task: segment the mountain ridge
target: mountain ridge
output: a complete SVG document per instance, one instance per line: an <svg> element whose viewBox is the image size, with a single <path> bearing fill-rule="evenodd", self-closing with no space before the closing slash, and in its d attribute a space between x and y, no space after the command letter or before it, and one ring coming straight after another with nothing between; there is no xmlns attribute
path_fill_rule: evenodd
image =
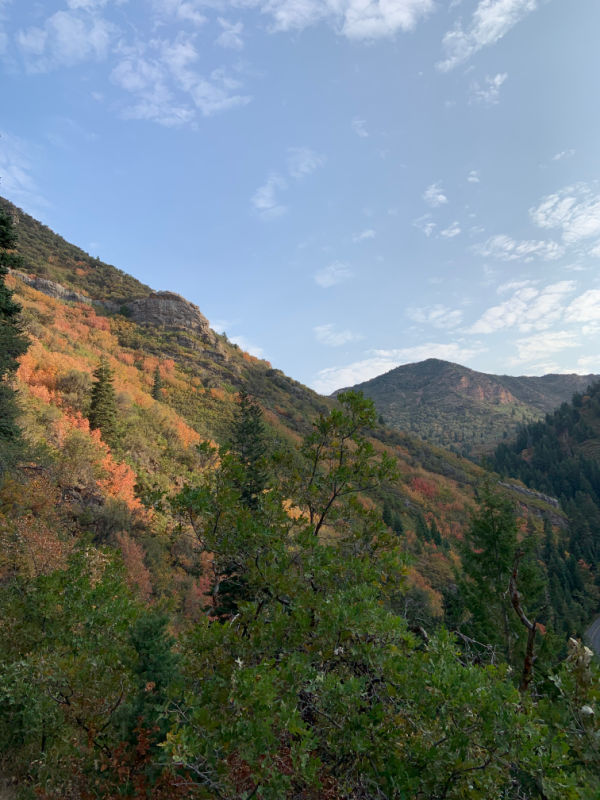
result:
<svg viewBox="0 0 600 800"><path fill-rule="evenodd" d="M517 431L519 425L540 419L571 398L575 392L584 390L599 377L595 375L559 374L552 373L542 376L513 376L479 372L455 363L433 358L397 367L379 376L351 387L362 392L373 400L378 411L386 423L392 427L409 431L436 444L466 455L480 455L490 453L499 441Z"/></svg>

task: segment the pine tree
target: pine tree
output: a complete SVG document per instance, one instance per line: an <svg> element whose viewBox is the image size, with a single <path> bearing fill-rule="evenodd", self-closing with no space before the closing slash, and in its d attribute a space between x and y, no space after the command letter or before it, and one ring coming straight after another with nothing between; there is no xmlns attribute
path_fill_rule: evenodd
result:
<svg viewBox="0 0 600 800"><path fill-rule="evenodd" d="M159 368L157 364L155 370L153 380L152 395L153 399L157 401L161 401L162 397L162 392L163 384Z"/></svg>
<svg viewBox="0 0 600 800"><path fill-rule="evenodd" d="M113 373L104 357L94 372L95 383L92 388L90 409L88 415L91 429L100 429L104 441L109 444L113 441L116 435L117 421L117 413L115 393L113 382Z"/></svg>
<svg viewBox="0 0 600 800"><path fill-rule="evenodd" d="M5 280L9 268L16 268L22 265L22 260L17 254L10 252L15 246L17 237L10 214L0 208L0 475L17 456L22 446L19 427L16 422L18 411L15 392L11 384L11 378L18 367L17 358L27 350L27 341L21 330L19 315L22 308L13 300L11 291L6 287Z"/></svg>
<svg viewBox="0 0 600 800"><path fill-rule="evenodd" d="M259 404L243 389L239 394L239 403L234 422L231 448L242 469L239 490L240 488L242 503L249 508L256 509L259 503L260 496L267 484L267 475L265 463L267 448L262 412Z"/></svg>

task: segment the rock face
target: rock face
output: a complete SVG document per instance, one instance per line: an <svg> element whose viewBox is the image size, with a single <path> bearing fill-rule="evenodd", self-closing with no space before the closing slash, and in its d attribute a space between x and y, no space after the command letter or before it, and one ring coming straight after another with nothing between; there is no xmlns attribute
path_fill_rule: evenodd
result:
<svg viewBox="0 0 600 800"><path fill-rule="evenodd" d="M207 319L200 311L198 307L176 293L165 291L150 294L147 298L136 299L127 303L127 308L131 318L134 322L172 329L191 331L201 336L205 342L215 343L216 339Z"/></svg>
<svg viewBox="0 0 600 800"><path fill-rule="evenodd" d="M56 282L33 275L29 275L15 270L10 270L11 274L23 282L29 285L33 288L49 296L63 301L76 302L91 304L92 300L88 297L73 290L67 288Z"/></svg>

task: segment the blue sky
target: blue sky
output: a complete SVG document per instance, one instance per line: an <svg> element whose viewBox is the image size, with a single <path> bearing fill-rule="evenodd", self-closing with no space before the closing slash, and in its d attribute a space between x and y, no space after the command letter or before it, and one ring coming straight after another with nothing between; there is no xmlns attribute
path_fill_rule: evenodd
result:
<svg viewBox="0 0 600 800"><path fill-rule="evenodd" d="M0 192L69 240L159 289L172 289L198 304L216 329L322 393L365 380L400 364L436 356L495 373L600 372L600 108L598 101L600 2L591 0L119 0L0 0L1 109Z"/></svg>

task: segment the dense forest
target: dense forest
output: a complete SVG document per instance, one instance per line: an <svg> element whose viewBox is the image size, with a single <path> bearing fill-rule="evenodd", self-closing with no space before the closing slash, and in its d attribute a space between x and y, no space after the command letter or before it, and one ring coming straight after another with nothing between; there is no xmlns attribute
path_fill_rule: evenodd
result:
<svg viewBox="0 0 600 800"><path fill-rule="evenodd" d="M371 401L352 391L326 402L223 341L200 347L134 324L120 313L101 315L89 304L60 302L8 276L8 268L19 271L14 214L0 213L1 418L0 439L0 773L19 798L191 798L333 800L480 798L596 798L600 791L600 680L595 659L580 637L598 605L596 562L584 539L575 552L573 520L539 495L528 501L473 464L381 427ZM589 429L580 441L582 458L590 458Z"/></svg>

